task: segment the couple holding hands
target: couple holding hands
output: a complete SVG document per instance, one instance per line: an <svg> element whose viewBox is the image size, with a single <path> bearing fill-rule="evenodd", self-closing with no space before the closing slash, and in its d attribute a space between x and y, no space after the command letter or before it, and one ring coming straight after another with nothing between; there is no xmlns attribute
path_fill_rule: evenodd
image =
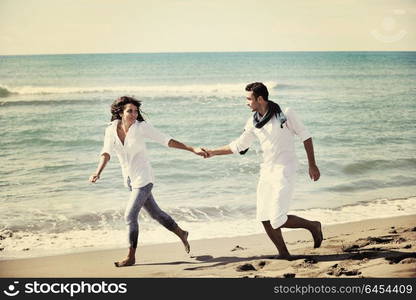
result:
<svg viewBox="0 0 416 300"><path fill-rule="evenodd" d="M103 148L100 154L100 158L96 172L90 176L89 181L94 183L99 179L102 172L113 153L117 155L121 166L125 185L131 192L126 208L124 216L128 229L129 251L126 259L115 263L116 268L134 265L139 232L138 216L142 207L157 221L180 238L185 247L185 251L189 254L188 232L180 228L178 224L166 213L160 209L152 195L154 176L147 154L145 140L149 139L168 147L186 150L206 158L218 155L235 154L244 154L256 138L259 140L263 154L257 191L257 220L262 222L267 234L278 250L280 258L290 259L290 255L283 238L280 228L303 228L310 231L314 240L314 248L319 247L323 239L321 223L317 221L310 221L294 215L288 215L291 200L294 188L297 165L294 140L295 135L299 136L304 145L309 164L309 175L314 182L320 178L320 173L315 161L312 139L308 131L292 109L288 108L282 111L278 105L268 99L269 94L266 86L258 81L247 85L245 89L247 93L246 104L255 113L247 122L241 136L230 144L216 149L195 148L184 144L157 130L143 118L140 110L141 102L131 97L124 96L114 101L111 107L111 124L106 128Z"/></svg>

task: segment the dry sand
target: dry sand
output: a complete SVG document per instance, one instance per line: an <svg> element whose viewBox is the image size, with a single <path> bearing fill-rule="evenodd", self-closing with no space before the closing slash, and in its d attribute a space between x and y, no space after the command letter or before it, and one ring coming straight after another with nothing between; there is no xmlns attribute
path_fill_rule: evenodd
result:
<svg viewBox="0 0 416 300"><path fill-rule="evenodd" d="M144 246L139 246L136 265L117 269L112 263L125 257L127 249L108 250L35 258L0 261L0 277L153 277L305 277L309 278L326 277L416 277L416 215L371 220L327 226L323 226L324 240L320 249L313 249L313 243L310 233L304 230L284 231L285 240L294 259L290 261L274 258L277 253L273 245L266 235L262 234L240 237L211 239L191 241L191 255L186 254L181 243L174 243Z"/></svg>

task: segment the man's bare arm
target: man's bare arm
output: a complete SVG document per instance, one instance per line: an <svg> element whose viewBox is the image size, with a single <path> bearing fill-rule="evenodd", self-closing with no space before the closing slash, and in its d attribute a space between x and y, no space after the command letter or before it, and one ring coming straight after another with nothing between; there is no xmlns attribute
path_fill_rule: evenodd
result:
<svg viewBox="0 0 416 300"><path fill-rule="evenodd" d="M313 145L312 138L310 138L304 141L304 147L307 154L308 161L309 167L309 174L311 179L315 181L319 180L320 176L320 172L318 167L317 166L315 161L314 150Z"/></svg>

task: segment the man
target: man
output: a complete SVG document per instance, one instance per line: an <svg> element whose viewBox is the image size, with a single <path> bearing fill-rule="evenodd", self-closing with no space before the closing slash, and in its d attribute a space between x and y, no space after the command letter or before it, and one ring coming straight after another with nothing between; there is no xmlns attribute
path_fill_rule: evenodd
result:
<svg viewBox="0 0 416 300"><path fill-rule="evenodd" d="M269 94L266 86L259 81L246 85L247 97L247 104L255 114L247 122L243 133L239 138L228 145L213 150L203 149L208 153L208 157L237 153L244 154L254 140L258 137L263 153L263 161L261 165L260 174L257 190L257 220L261 221L269 237L276 247L281 258L290 259L290 254L286 246L280 228L303 228L309 230L313 236L315 248L319 248L323 239L321 223L317 221L311 221L292 215L288 215L289 208L294 188L297 163L294 141L294 135L300 136L307 154L309 165L309 177L316 182L320 178L320 173L315 161L312 139L308 131L292 109L288 108L283 112L278 105L268 99Z"/></svg>

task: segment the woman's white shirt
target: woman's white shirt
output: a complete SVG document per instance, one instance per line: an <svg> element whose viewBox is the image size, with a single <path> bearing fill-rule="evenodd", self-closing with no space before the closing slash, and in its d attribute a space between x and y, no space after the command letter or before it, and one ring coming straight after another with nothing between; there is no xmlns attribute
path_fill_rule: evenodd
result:
<svg viewBox="0 0 416 300"><path fill-rule="evenodd" d="M119 120L115 120L110 123L105 132L104 145L100 154L108 153L111 156L114 152L117 156L121 166L124 179L124 183L127 188L130 184L132 188L140 188L150 183L154 183L154 174L147 154L147 150L145 140L151 140L168 147L168 144L172 137L161 132L152 126L149 122L145 121L140 122L136 120L134 124L132 124L127 133L123 145L120 140L117 133L117 127Z"/></svg>

